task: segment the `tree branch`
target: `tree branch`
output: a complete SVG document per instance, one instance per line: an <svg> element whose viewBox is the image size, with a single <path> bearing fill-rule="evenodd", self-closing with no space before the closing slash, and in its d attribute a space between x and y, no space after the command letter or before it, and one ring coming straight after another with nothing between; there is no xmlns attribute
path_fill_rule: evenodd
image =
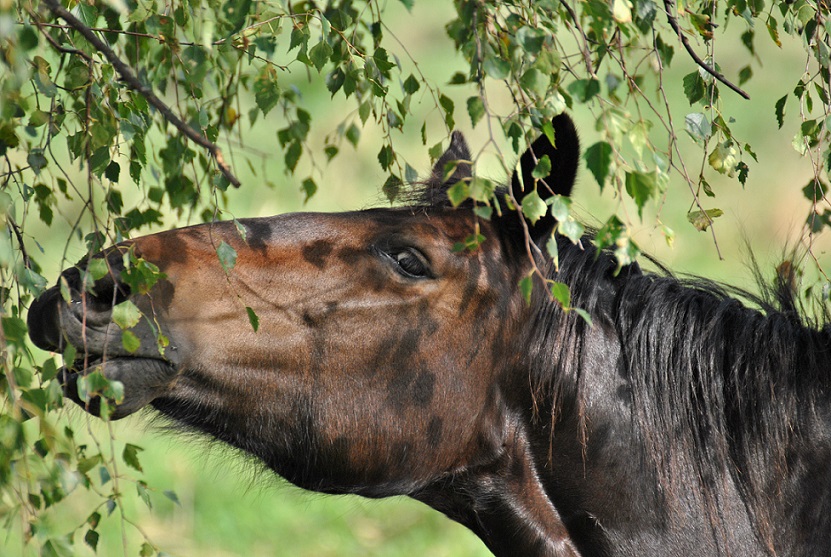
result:
<svg viewBox="0 0 831 557"><path fill-rule="evenodd" d="M222 173L234 187L240 187L240 182L231 171L229 166L225 161L221 151L218 146L208 140L174 114L170 108L160 99L155 95L151 89L140 81L127 64L122 61L108 45L96 36L93 31L71 13L60 5L59 0L43 0L44 4L57 16L65 20L68 24L85 38L94 47L106 57L120 75L122 79L130 88L143 96L152 106L158 110L167 121L173 125L190 140L208 150L213 157Z"/></svg>
<svg viewBox="0 0 831 557"><path fill-rule="evenodd" d="M675 0L664 0L664 4L668 22L682 43L687 52L697 65L706 71L719 81L744 98L749 100L750 96L743 90L729 81L720 73L703 61L695 52L692 48L687 38L683 33L678 24L676 19L673 15L673 8L675 8Z"/></svg>
<svg viewBox="0 0 831 557"><path fill-rule="evenodd" d="M594 76L595 74L591 60L589 48L586 35L582 28L577 15L570 5L564 0L560 0L560 3L568 13L583 42L583 48L580 49L587 69L588 75L590 77Z"/></svg>

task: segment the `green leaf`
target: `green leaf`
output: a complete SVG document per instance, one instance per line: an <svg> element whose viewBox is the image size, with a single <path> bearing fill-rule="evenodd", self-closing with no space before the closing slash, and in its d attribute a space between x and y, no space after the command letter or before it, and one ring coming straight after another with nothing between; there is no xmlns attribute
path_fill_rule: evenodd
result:
<svg viewBox="0 0 831 557"><path fill-rule="evenodd" d="M73 557L75 554L71 542L65 537L60 538L52 538L43 543L41 548L40 557Z"/></svg>
<svg viewBox="0 0 831 557"><path fill-rule="evenodd" d="M109 165L111 161L109 147L105 145L97 149L90 157L88 163L93 174L100 177Z"/></svg>
<svg viewBox="0 0 831 557"><path fill-rule="evenodd" d="M703 99L706 92L706 86L698 70L696 70L691 73L683 77L683 87L685 96L691 105Z"/></svg>
<svg viewBox="0 0 831 557"><path fill-rule="evenodd" d="M30 151L27 157L27 162L32 169L34 171L35 175L39 175L42 169L47 166L48 160L43 153L43 150L39 148L35 148Z"/></svg>
<svg viewBox="0 0 831 557"><path fill-rule="evenodd" d="M722 174L726 174L731 177L734 175L738 161L738 149L734 146L732 141L729 140L717 145L708 157L708 162L713 169Z"/></svg>
<svg viewBox="0 0 831 557"><path fill-rule="evenodd" d="M399 194L401 189L402 183L401 179L395 175L390 175L387 179L382 187L382 191L390 202L390 203L394 202L397 198Z"/></svg>
<svg viewBox="0 0 831 557"><path fill-rule="evenodd" d="M529 274L522 278L519 283L520 291L522 296L526 303L530 305L532 291L533 289L533 275Z"/></svg>
<svg viewBox="0 0 831 557"><path fill-rule="evenodd" d="M535 68L530 68L520 77L520 84L523 89L538 98L544 98L548 90L551 81L550 77L539 70Z"/></svg>
<svg viewBox="0 0 831 557"><path fill-rule="evenodd" d="M181 503L177 495L174 491L170 490L164 490L163 493L164 496L177 505L181 507Z"/></svg>
<svg viewBox="0 0 831 557"><path fill-rule="evenodd" d="M540 158L532 172L532 178L539 180L547 178L551 173L551 163L550 159L548 155L545 155L541 158Z"/></svg>
<svg viewBox="0 0 831 557"><path fill-rule="evenodd" d="M485 57L483 64L483 71L490 77L497 80L505 79L510 75L511 67L510 63L492 54L490 54Z"/></svg>
<svg viewBox="0 0 831 557"><path fill-rule="evenodd" d="M139 322L142 316L142 314L138 307L130 300L127 300L113 307L112 315L112 319L122 330L129 329L136 326Z"/></svg>
<svg viewBox="0 0 831 557"><path fill-rule="evenodd" d="M20 30L18 36L18 43L25 51L29 51L33 50L37 47L39 42L38 35L30 25L24 25Z"/></svg>
<svg viewBox="0 0 831 557"><path fill-rule="evenodd" d="M548 208L546 204L539 195L535 189L524 196L521 203L522 212L529 221L534 224L547 213Z"/></svg>
<svg viewBox="0 0 831 557"><path fill-rule="evenodd" d="M223 13L230 28L225 31L228 35L234 35L241 31L247 19L248 15L251 10L251 6L252 0L227 0L223 6ZM169 18L163 18L163 23L172 28L173 19ZM172 29L163 35L168 36L168 33L172 33Z"/></svg>
<svg viewBox="0 0 831 557"><path fill-rule="evenodd" d="M101 520L101 514L97 511L90 514L86 521L90 528L96 529L99 524ZM100 460L100 455L97 455L99 458Z"/></svg>
<svg viewBox="0 0 831 557"><path fill-rule="evenodd" d="M253 85L253 89L256 103L265 116L270 110L276 106L280 98L280 91L277 85L277 74L271 67L266 67L258 76Z"/></svg>
<svg viewBox="0 0 831 557"><path fill-rule="evenodd" d="M609 174L612 158L612 148L610 144L604 141L600 141L589 147L584 154L584 159L588 168L594 177L600 187L601 191L604 187L606 179Z"/></svg>
<svg viewBox="0 0 831 557"><path fill-rule="evenodd" d="M411 73L403 84L403 89L407 94L411 95L417 92L420 88L420 83Z"/></svg>
<svg viewBox="0 0 831 557"><path fill-rule="evenodd" d="M392 165L394 161L394 153L392 148L389 144L385 144L381 149L378 154L378 160L383 170L388 170Z"/></svg>
<svg viewBox="0 0 831 557"><path fill-rule="evenodd" d="M80 459L77 465L77 471L82 474L86 474L102 462L102 457L99 453L91 457ZM92 528L95 528L100 520L100 514L97 518L92 515L88 518L88 522Z"/></svg>
<svg viewBox="0 0 831 557"><path fill-rule="evenodd" d="M259 318L255 312L251 307L247 306L245 308L248 316L249 322L254 332L257 332L259 328Z"/></svg>
<svg viewBox="0 0 831 557"><path fill-rule="evenodd" d="M688 221L699 231L706 231L709 226L711 225L713 220L723 215L723 210L717 209L709 209L705 211L700 210L691 212L687 214Z"/></svg>
<svg viewBox="0 0 831 557"><path fill-rule="evenodd" d="M712 131L712 126L711 124L703 113L690 113L685 118L685 130L697 141L706 141L711 137Z"/></svg>
<svg viewBox="0 0 831 557"><path fill-rule="evenodd" d="M625 184L626 190L629 195L635 202L638 207L639 214L642 218L642 210L648 200L657 194L659 190L656 171L648 172L631 171L626 173Z"/></svg>
<svg viewBox="0 0 831 557"><path fill-rule="evenodd" d="M555 195L547 200L547 204L551 207L551 214L556 220L561 222L566 220L569 218L572 201L570 198L560 195Z"/></svg>
<svg viewBox="0 0 831 557"><path fill-rule="evenodd" d="M140 339L130 330L123 330L121 335L122 345L126 351L132 354L136 352L140 347Z"/></svg>
<svg viewBox="0 0 831 557"><path fill-rule="evenodd" d="M297 25L292 28L288 52L299 46L302 46L301 50L305 50L305 46L310 38L310 27L305 25Z"/></svg>
<svg viewBox="0 0 831 557"><path fill-rule="evenodd" d="M478 217L485 220L491 220L493 211L492 207L485 205L478 205L474 207L474 214Z"/></svg>
<svg viewBox="0 0 831 557"><path fill-rule="evenodd" d="M553 263L556 270L559 270L559 252L556 237L553 233L549 237L546 243L546 250L551 258Z"/></svg>
<svg viewBox="0 0 831 557"><path fill-rule="evenodd" d="M751 79L753 74L752 69L749 65L742 68L739 73L739 87L745 83Z"/></svg>
<svg viewBox="0 0 831 557"><path fill-rule="evenodd" d="M318 191L318 186L312 178L307 178L301 183L301 188L305 195L304 203L309 201L314 195Z"/></svg>
<svg viewBox="0 0 831 557"><path fill-rule="evenodd" d="M230 272L235 266L237 258L237 254L236 250L224 241L221 241L216 251L220 262L225 272Z"/></svg>
<svg viewBox="0 0 831 557"><path fill-rule="evenodd" d="M470 192L469 183L464 181L457 182L447 190L448 197L454 207L458 206L470 197Z"/></svg>
<svg viewBox="0 0 831 557"><path fill-rule="evenodd" d="M315 68L320 72L328 61L333 53L333 50L326 40L321 40L319 43L310 49L308 55Z"/></svg>
<svg viewBox="0 0 831 557"><path fill-rule="evenodd" d="M568 286L562 282L554 281L550 281L550 291L553 297L560 305L564 310L568 310L570 307L570 292Z"/></svg>
<svg viewBox="0 0 831 557"><path fill-rule="evenodd" d="M439 103L443 109L445 113L445 122L448 128L451 129L455 128L454 115L454 102L450 98L445 95L441 95L439 98Z"/></svg>
<svg viewBox="0 0 831 557"><path fill-rule="evenodd" d="M144 450L143 448L133 444L127 443L122 454L123 461L132 468L140 472L144 472L138 459L138 453Z"/></svg>
<svg viewBox="0 0 831 557"><path fill-rule="evenodd" d="M582 79L572 82L567 89L570 94L582 103L587 103L600 92L600 81L595 78L589 79Z"/></svg>
<svg viewBox="0 0 831 557"><path fill-rule="evenodd" d="M97 552L97 548L99 539L99 533L91 529L86 532L84 539L85 543L92 548L94 552Z"/></svg>
<svg viewBox="0 0 831 557"><path fill-rule="evenodd" d="M469 197L479 202L486 203L493 195L497 185L492 181L475 175L469 182Z"/></svg>
<svg viewBox="0 0 831 557"><path fill-rule="evenodd" d="M578 314L586 323L589 327L593 327L593 323L590 314L585 310L581 308L571 308L571 310Z"/></svg>
<svg viewBox="0 0 831 557"><path fill-rule="evenodd" d="M584 227L578 222L572 218L562 221L558 225L558 231L569 239L572 243L577 244L581 239L585 231Z"/></svg>
<svg viewBox="0 0 831 557"><path fill-rule="evenodd" d="M118 182L120 175L120 166L116 161L111 161L107 167L106 167L104 175L109 180L116 183Z"/></svg>
<svg viewBox="0 0 831 557"><path fill-rule="evenodd" d="M49 98L55 97L57 93L57 87L50 77L51 69L50 63L40 56L35 56L32 61L35 67L35 71L32 76L38 89L44 95Z"/></svg>
<svg viewBox="0 0 831 557"><path fill-rule="evenodd" d="M395 63L389 60L389 55L385 49L380 47L375 50L372 59L376 66L383 76L389 76L389 73L392 68L396 67Z"/></svg>
<svg viewBox="0 0 831 557"><path fill-rule="evenodd" d="M748 175L750 170L747 164L743 162L739 162L735 167L739 170L739 174L738 178L741 184L744 186L746 185Z"/></svg>
<svg viewBox="0 0 831 557"><path fill-rule="evenodd" d="M787 99L788 95L785 95L778 100L775 104L775 114L779 129L781 129L783 125L785 106Z"/></svg>
<svg viewBox="0 0 831 557"><path fill-rule="evenodd" d="M482 99L478 96L472 96L467 99L467 108L471 121L472 127L475 127L477 124L485 114L485 108Z"/></svg>
<svg viewBox="0 0 831 557"><path fill-rule="evenodd" d="M47 358L41 367L41 381L46 382L52 379L57 376L58 367L53 358Z"/></svg>

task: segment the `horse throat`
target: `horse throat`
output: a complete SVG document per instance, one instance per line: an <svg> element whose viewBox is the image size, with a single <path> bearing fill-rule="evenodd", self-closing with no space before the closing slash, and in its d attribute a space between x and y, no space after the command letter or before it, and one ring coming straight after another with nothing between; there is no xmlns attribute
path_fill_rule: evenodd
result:
<svg viewBox="0 0 831 557"><path fill-rule="evenodd" d="M411 496L425 503L464 525L479 536L496 557L519 555L531 556L577 557L579 553L566 528L559 513L545 491L530 445L526 429L521 423L513 423L509 427L501 452L492 462L479 466L474 466L460 474L445 477Z"/></svg>

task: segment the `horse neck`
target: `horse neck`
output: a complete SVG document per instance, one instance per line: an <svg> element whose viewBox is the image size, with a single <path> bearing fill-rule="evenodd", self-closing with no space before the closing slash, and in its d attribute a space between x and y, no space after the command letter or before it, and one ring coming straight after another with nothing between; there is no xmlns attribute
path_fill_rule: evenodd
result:
<svg viewBox="0 0 831 557"><path fill-rule="evenodd" d="M718 506L720 511L707 511L715 527L721 523L722 501L741 496L759 538L787 554L803 526L805 516L811 516L827 531L828 513L809 512L810 507L827 508L831 505L831 485L825 485L824 477L831 460L831 333L806 327L794 313L773 311L766 314L745 307L722 292L702 284L689 290L673 279L648 279L644 277L627 286L621 297L617 328L634 403L634 419L665 494L686 477L700 477L699 484L679 487L703 494L705 503ZM735 497L721 486L735 483L738 493ZM703 478L723 478L709 486Z"/></svg>

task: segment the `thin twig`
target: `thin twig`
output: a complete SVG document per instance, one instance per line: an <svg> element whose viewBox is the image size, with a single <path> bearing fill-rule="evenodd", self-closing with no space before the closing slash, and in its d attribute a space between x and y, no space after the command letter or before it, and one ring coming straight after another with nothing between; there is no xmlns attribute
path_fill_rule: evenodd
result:
<svg viewBox="0 0 831 557"><path fill-rule="evenodd" d="M57 16L62 18L74 29L78 32L94 47L103 54L118 72L125 83L133 90L145 97L149 104L155 107L169 123L173 125L184 135L192 141L208 150L215 160L221 172L232 185L239 188L240 182L231 171L218 146L206 139L174 114L170 108L154 94L152 90L141 82L132 71L92 30L59 4L58 0L44 0L44 4Z"/></svg>
<svg viewBox="0 0 831 557"><path fill-rule="evenodd" d="M580 48L587 70L589 76L594 76L595 74L591 60L589 47L588 46L587 37L582 28L578 17L570 5L564 0L560 0L561 5L566 9L583 42L583 48Z"/></svg>
<svg viewBox="0 0 831 557"><path fill-rule="evenodd" d="M31 261L25 247L21 229L20 228L11 216L7 214L6 217L9 224L17 239L19 245L23 260L24 267L27 269L31 269Z"/></svg>
<svg viewBox="0 0 831 557"><path fill-rule="evenodd" d="M673 15L673 9L675 6L675 0L664 0L664 4L668 22L682 43L687 52L697 65L706 71L719 81L744 98L749 100L750 96L743 90L729 81L728 79L705 62L698 56L692 48L687 38L683 33L678 24L676 19Z"/></svg>
<svg viewBox="0 0 831 557"><path fill-rule="evenodd" d="M78 55L91 63L92 59L89 55L82 51L74 48L67 48L57 43L57 42L49 33L44 30L45 27L49 27L49 25L39 21L37 18L32 18L42 35L52 46L55 49L59 52L66 54Z"/></svg>

